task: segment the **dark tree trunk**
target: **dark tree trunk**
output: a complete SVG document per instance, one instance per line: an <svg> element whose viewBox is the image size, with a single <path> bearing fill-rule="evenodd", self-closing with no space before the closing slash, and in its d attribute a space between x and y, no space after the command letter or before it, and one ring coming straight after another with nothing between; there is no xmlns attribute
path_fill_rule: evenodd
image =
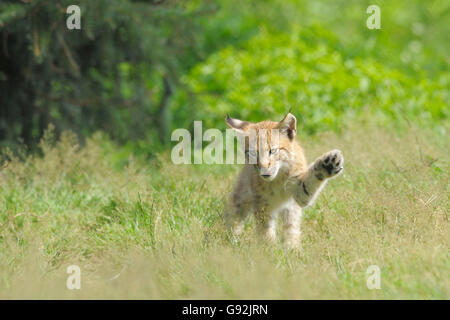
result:
<svg viewBox="0 0 450 320"><path fill-rule="evenodd" d="M157 121L158 132L161 143L165 144L168 142L169 126L169 118L168 101L173 92L171 85L167 77L163 77L163 94L160 101L157 113L156 121Z"/></svg>

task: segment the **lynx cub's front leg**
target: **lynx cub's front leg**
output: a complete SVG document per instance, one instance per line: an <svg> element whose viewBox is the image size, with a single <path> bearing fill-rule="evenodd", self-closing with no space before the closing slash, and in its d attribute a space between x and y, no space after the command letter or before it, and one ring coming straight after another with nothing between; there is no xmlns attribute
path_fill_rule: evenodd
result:
<svg viewBox="0 0 450 320"><path fill-rule="evenodd" d="M344 158L340 150L333 150L326 153L314 161L310 166L306 174L303 178L297 180L297 185L293 191L294 198L301 207L305 207L312 204L328 180L338 175L343 169Z"/></svg>

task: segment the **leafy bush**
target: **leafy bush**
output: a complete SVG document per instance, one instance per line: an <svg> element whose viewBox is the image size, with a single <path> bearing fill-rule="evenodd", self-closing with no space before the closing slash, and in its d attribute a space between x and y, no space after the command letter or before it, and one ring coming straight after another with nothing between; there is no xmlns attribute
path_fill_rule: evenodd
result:
<svg viewBox="0 0 450 320"><path fill-rule="evenodd" d="M184 122L185 127L194 119L202 119L210 127L223 127L223 119L226 113L252 120L277 119L290 108L299 117L301 125L309 133L342 127L342 120L350 118L374 118L382 123L405 118L425 122L429 120L436 121L448 118L448 87L450 78L448 73L439 73L435 79L428 78L426 74L420 70L411 75L384 64L371 57L350 57L338 47L338 39L330 32L319 25L308 29L297 27L290 33L274 33L264 29L241 48L228 47L210 56L205 62L197 65L184 80L189 92L179 92L173 108L178 119L176 123ZM193 107L186 108L191 93L197 98Z"/></svg>

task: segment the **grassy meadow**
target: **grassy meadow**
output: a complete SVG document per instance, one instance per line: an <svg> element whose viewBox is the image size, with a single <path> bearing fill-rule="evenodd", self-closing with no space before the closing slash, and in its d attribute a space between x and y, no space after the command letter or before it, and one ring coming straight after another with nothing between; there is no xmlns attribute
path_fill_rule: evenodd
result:
<svg viewBox="0 0 450 320"><path fill-rule="evenodd" d="M410 127L395 132L369 125L363 126L356 125L340 133L325 133L313 136L299 135L309 160L333 148L341 148L346 159L344 174L330 182L314 206L305 210L302 225L302 247L300 251L285 251L281 244L268 246L255 241L254 224L250 220L243 235L238 242L233 241L224 228L221 213L239 169L239 165L173 165L167 152L150 161L130 157L125 165L116 160L120 149L101 134L94 135L81 147L73 134L65 133L56 141L48 131L40 146L41 155L12 156L3 164L0 177L0 298L89 298L186 299L428 299L448 299L450 295L449 268L449 223L448 184L449 160L446 130L429 130ZM81 290L66 289L66 267L74 264L81 267ZM381 290L369 290L366 285L366 270L372 264L381 268Z"/></svg>

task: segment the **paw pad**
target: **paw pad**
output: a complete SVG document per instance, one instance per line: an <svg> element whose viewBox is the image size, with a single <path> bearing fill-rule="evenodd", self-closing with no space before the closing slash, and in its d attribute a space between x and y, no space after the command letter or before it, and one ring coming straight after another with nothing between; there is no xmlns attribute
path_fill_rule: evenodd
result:
<svg viewBox="0 0 450 320"><path fill-rule="evenodd" d="M340 150L334 150L325 154L322 159L320 163L319 170L320 168L324 169L319 171L324 171L325 171L325 175L329 177L330 177L337 175L341 170L342 172L344 159L342 154ZM324 179L323 178L323 174L320 172L315 176L320 180Z"/></svg>

